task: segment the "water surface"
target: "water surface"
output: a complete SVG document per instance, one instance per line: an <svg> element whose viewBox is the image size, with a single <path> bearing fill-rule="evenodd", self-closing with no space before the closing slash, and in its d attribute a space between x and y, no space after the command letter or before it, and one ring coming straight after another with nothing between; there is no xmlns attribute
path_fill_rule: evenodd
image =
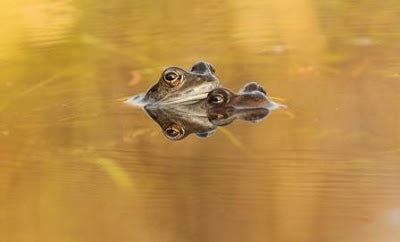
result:
<svg viewBox="0 0 400 242"><path fill-rule="evenodd" d="M0 9L0 165L0 241L147 241L152 242L183 241L305 241L394 242L400 240L400 91L400 5L397 0L375 1L252 0L198 1L39 1L17 1L3 0ZM236 91L249 81L256 81L264 86L270 95L282 99L289 109L275 111L265 120L256 125L238 121L206 139L199 139L193 135L180 142L172 142L164 138L157 125L140 108L124 105L121 101L125 97L144 92L157 81L162 70L167 66L176 65L186 69L199 60L206 60L215 66L217 75L225 87Z"/></svg>

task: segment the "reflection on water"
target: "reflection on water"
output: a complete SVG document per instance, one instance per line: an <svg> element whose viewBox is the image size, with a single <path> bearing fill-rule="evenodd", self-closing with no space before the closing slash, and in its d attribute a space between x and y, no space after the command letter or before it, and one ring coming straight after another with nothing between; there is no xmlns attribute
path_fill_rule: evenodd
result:
<svg viewBox="0 0 400 242"><path fill-rule="evenodd" d="M400 5L397 0L375 1L254 0L204 1L115 1L105 3L94 1L16 1L4 0L0 9L2 35L0 41L0 241L273 241L399 241L400 177L400 113L399 108L400 74ZM206 141L190 136L182 142L168 142L143 111L122 104L119 99L145 90L155 82L154 78L168 65L187 66L200 59L208 60L215 65L223 86L231 90L238 90L246 83L255 80L273 96L285 99L289 109L280 109L255 126L240 121L222 128Z"/></svg>

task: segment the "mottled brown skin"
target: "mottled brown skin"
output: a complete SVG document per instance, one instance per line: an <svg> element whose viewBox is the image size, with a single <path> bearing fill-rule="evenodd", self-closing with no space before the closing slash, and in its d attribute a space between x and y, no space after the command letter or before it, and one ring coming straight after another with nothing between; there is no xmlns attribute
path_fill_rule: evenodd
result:
<svg viewBox="0 0 400 242"><path fill-rule="evenodd" d="M174 141L181 140L193 133L200 137L205 137L213 133L216 127L208 120L206 108L206 98L208 93L219 86L219 81L214 75L215 71L211 64L202 61L195 63L189 72L177 67L170 67L164 70L158 82L148 91L143 99L145 110L153 120L157 122L161 128L164 135L169 139Z"/></svg>
<svg viewBox="0 0 400 242"><path fill-rule="evenodd" d="M193 133L200 137L206 137L212 134L216 128L214 124L210 122L207 115L205 99L200 101L195 103L187 104L182 105L182 104L175 105L161 106L157 108L150 109L152 108L145 107L146 111L151 118L158 123L161 128L164 135L169 139L174 141L181 140Z"/></svg>
<svg viewBox="0 0 400 242"><path fill-rule="evenodd" d="M143 100L146 104L167 105L173 103L179 103L194 102L205 98L210 91L219 86L219 79L214 75L215 71L211 64L201 61L194 64L190 72L188 72L178 67L170 67L164 70L158 82L148 90ZM174 80L173 77L177 77Z"/></svg>
<svg viewBox="0 0 400 242"><path fill-rule="evenodd" d="M275 104L269 100L263 87L254 82L252 82L245 85L243 89L236 94L225 88L217 88L210 92L207 98L207 114L210 122L218 126L228 125L236 119L240 119L253 122L256 122L266 117L269 113L271 109L275 107Z"/></svg>
<svg viewBox="0 0 400 242"><path fill-rule="evenodd" d="M268 98L264 89L259 85L253 82L246 84L240 92L236 94L225 88L219 87L219 80L214 76L215 70L211 65L205 62L197 62L188 72L178 67L171 67L164 70L158 82L152 87L148 91L142 101L144 104L144 109L152 119L158 123L161 128L164 135L169 139L174 141L181 140L193 133L200 137L206 137L214 132L217 126L227 125L236 119L240 119L253 122L260 120L268 115L273 104Z"/></svg>

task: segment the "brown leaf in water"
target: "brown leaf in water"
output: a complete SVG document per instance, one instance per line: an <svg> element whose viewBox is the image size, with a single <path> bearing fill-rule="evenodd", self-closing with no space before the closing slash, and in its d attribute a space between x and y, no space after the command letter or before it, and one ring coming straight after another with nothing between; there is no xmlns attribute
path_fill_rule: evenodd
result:
<svg viewBox="0 0 400 242"><path fill-rule="evenodd" d="M128 81L128 86L132 87L138 84L141 80L141 76L139 72L137 71L131 71L131 78L129 82Z"/></svg>
<svg viewBox="0 0 400 242"><path fill-rule="evenodd" d="M354 65L351 67L350 72L350 76L353 77L357 77L361 75L364 71L370 67L371 63L371 61L367 59L364 59L358 62Z"/></svg>
<svg viewBox="0 0 400 242"><path fill-rule="evenodd" d="M102 170L115 182L118 187L125 189L129 189L133 187L133 183L128 173L114 161L114 160L102 157L100 157L94 160L93 159L93 163L99 165Z"/></svg>
<svg viewBox="0 0 400 242"><path fill-rule="evenodd" d="M278 97L269 96L270 99L275 102L283 102L286 100L284 98Z"/></svg>
<svg viewBox="0 0 400 242"><path fill-rule="evenodd" d="M294 119L296 117L295 113L287 110L285 110L281 111L291 119Z"/></svg>
<svg viewBox="0 0 400 242"><path fill-rule="evenodd" d="M245 147L243 143L234 135L228 130L226 128L222 127L219 128L219 129L231 142L233 144L239 148L243 150L245 150Z"/></svg>

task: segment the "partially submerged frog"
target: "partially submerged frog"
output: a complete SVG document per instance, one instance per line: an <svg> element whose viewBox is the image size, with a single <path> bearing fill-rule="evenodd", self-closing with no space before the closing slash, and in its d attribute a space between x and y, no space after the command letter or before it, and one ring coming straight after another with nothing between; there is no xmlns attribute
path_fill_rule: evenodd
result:
<svg viewBox="0 0 400 242"><path fill-rule="evenodd" d="M200 137L206 137L213 133L218 126L228 125L236 119L240 119L253 122L260 120L266 117L272 109L279 107L279 105L271 101L267 96L263 87L253 82L247 84L237 95L228 89L220 87L218 78L215 75L215 70L212 65L206 62L201 61L194 64L189 72L177 67L169 67L164 70L158 82L152 87L148 91L144 96L137 96L131 99L137 104L137 99L151 118L158 123L161 128L164 135L171 140L181 140L193 133Z"/></svg>
<svg viewBox="0 0 400 242"><path fill-rule="evenodd" d="M216 127L208 120L205 101L208 93L219 86L219 79L214 75L215 71L212 65L206 62L201 61L194 64L189 73L178 67L170 67L164 70L158 82L152 87L151 87L142 100L144 104L144 108L151 118L157 122L162 129L164 135L171 140L180 140L193 133L200 137L205 137L212 133Z"/></svg>
<svg viewBox="0 0 400 242"><path fill-rule="evenodd" d="M261 86L254 82L250 82L241 89L237 95L228 89L224 88L217 88L210 92L207 97L207 112L210 122L218 126L228 125L236 119L240 119L253 122L256 122L264 118L269 114L271 110L281 107L282 105L276 103L270 100L267 96L265 89Z"/></svg>

